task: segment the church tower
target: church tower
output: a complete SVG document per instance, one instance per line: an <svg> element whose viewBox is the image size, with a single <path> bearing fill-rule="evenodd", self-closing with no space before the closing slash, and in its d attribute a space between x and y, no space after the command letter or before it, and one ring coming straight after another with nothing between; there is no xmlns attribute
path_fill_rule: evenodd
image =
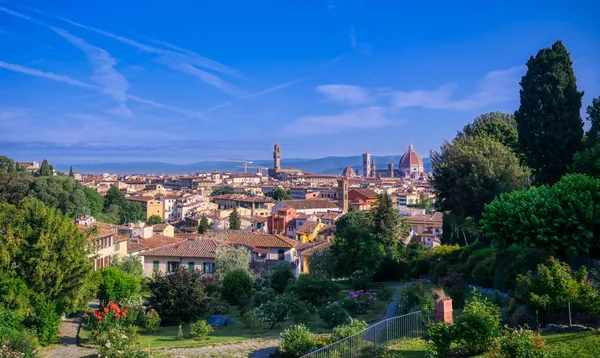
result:
<svg viewBox="0 0 600 358"><path fill-rule="evenodd" d="M344 214L348 212L348 207L349 203L348 198L348 178L343 176L337 180L338 184L338 205L342 210Z"/></svg>
<svg viewBox="0 0 600 358"><path fill-rule="evenodd" d="M275 170L279 170L281 167L281 163L280 165L281 157L280 146L277 142L274 146L273 158L274 160L274 168Z"/></svg>
<svg viewBox="0 0 600 358"><path fill-rule="evenodd" d="M375 161L373 158L371 161L371 167L370 171L371 177L376 177L377 175L377 171Z"/></svg>

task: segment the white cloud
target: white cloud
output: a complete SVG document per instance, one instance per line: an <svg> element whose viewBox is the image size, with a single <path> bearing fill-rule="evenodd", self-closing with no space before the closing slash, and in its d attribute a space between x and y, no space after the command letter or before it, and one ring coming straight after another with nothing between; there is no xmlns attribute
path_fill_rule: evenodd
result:
<svg viewBox="0 0 600 358"><path fill-rule="evenodd" d="M371 54L371 45L365 42L362 42L358 40L356 31L352 26L349 30L349 36L351 47L356 51L360 53L368 55Z"/></svg>
<svg viewBox="0 0 600 358"><path fill-rule="evenodd" d="M375 106L349 110L339 114L333 115L323 115L307 116L301 117L295 121L284 126L284 133L289 135L308 134L316 134L329 135L333 133L338 133L346 131L364 129L375 129L384 127L393 123L393 121L387 117L387 112L385 108Z"/></svg>
<svg viewBox="0 0 600 358"><path fill-rule="evenodd" d="M462 111L467 111L481 109L500 103L506 102L518 98L519 80L524 71L524 67L514 67L507 70L495 70L487 73L483 79L479 84L476 92L462 96L462 98L452 98L456 91L456 85L446 85L434 90L415 90L410 92L394 91L391 93L392 97L392 105L397 108L417 107L421 107L429 109L446 109Z"/></svg>
<svg viewBox="0 0 600 358"><path fill-rule="evenodd" d="M111 90L114 94L112 95L118 103L118 108L113 112L130 118L131 113L126 104L127 98L127 92L129 88L129 84L125 77L114 68L116 61L106 50L92 45L82 39L72 35L60 28L50 27L51 29L84 52L90 63L93 69L94 75L91 80L101 87Z"/></svg>
<svg viewBox="0 0 600 358"><path fill-rule="evenodd" d="M327 85L323 85L316 87L317 91L325 95L329 100L345 103L351 105L362 105L367 103L371 101L368 91L362 87L358 86L349 85L343 84L331 84Z"/></svg>

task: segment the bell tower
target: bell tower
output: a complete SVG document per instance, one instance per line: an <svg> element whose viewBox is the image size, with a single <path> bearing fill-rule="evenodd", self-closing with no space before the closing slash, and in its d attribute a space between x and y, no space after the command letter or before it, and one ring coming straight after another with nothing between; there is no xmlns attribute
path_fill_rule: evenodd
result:
<svg viewBox="0 0 600 358"><path fill-rule="evenodd" d="M344 176L337 180L338 184L338 205L342 210L344 214L348 212L348 178Z"/></svg>
<svg viewBox="0 0 600 358"><path fill-rule="evenodd" d="M281 155L279 142L274 145L273 157L274 161L274 168L275 170L279 170L281 167L280 160L281 162Z"/></svg>

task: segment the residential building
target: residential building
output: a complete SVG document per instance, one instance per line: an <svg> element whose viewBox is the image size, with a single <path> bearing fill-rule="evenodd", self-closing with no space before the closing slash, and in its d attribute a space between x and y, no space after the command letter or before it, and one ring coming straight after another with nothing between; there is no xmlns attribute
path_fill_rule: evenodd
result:
<svg viewBox="0 0 600 358"><path fill-rule="evenodd" d="M218 210L225 210L232 209L233 207L249 209L251 216L269 216L275 203L273 199L267 197L249 196L234 194L226 194L224 195L216 196L212 198L213 202L218 205Z"/></svg>
<svg viewBox="0 0 600 358"><path fill-rule="evenodd" d="M171 225L167 223L163 224L157 224L152 226L153 235L161 235L165 236L174 237L174 227Z"/></svg>
<svg viewBox="0 0 600 358"><path fill-rule="evenodd" d="M300 213L309 215L321 212L341 212L340 208L336 204L329 200L325 199L312 199L310 200L287 200L281 201L274 206L273 207L272 212L275 213L284 208L291 208L295 209L297 213Z"/></svg>
<svg viewBox="0 0 600 358"><path fill-rule="evenodd" d="M296 240L302 243L305 243L315 241L318 237L320 230L326 225L317 220L316 220L314 221L306 221L296 232Z"/></svg>
<svg viewBox="0 0 600 358"><path fill-rule="evenodd" d="M285 234L285 227L290 221L296 217L296 209L289 207L284 207L276 212L269 216L268 225L268 229L269 233L278 234Z"/></svg>
<svg viewBox="0 0 600 358"><path fill-rule="evenodd" d="M91 228L95 228L96 232L90 236L88 240L92 253L91 255L94 259L94 270L98 270L109 265L116 256L126 256L128 251L127 242L127 238L119 236L116 226L103 223L98 223L93 220L91 224L78 224L79 230L83 232Z"/></svg>
<svg viewBox="0 0 600 358"><path fill-rule="evenodd" d="M159 199L155 199L154 197L148 196L130 196L126 198L127 201L135 203L139 203L145 211L147 219L154 215L159 216L164 221L164 206L163 202Z"/></svg>
<svg viewBox="0 0 600 358"><path fill-rule="evenodd" d="M297 246L298 260L296 267L296 275L309 273L308 259L310 258L315 251L328 248L332 243L328 241L323 240L319 241L311 242L301 244Z"/></svg>
<svg viewBox="0 0 600 358"><path fill-rule="evenodd" d="M370 210L374 206L378 199L378 193L371 189L351 189L348 193L348 200L355 210L359 211L363 211Z"/></svg>
<svg viewBox="0 0 600 358"><path fill-rule="evenodd" d="M298 242L278 234L269 234L241 233L237 232L228 234L225 240L228 243L232 245L243 245L268 250L268 254L266 254L266 260L276 260L290 262L295 262L297 257L295 248Z"/></svg>

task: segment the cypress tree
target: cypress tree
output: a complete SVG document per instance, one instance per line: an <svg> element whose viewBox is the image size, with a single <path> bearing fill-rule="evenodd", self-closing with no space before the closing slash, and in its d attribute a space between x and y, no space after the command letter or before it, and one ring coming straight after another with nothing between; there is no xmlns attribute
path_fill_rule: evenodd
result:
<svg viewBox="0 0 600 358"><path fill-rule="evenodd" d="M209 225L208 219L206 215L204 214L203 213L199 224L198 231L199 234L203 234L207 232L210 226Z"/></svg>
<svg viewBox="0 0 600 358"><path fill-rule="evenodd" d="M40 168L39 173L40 176L51 176L52 174L52 169L47 160L45 159L44 159Z"/></svg>
<svg viewBox="0 0 600 358"><path fill-rule="evenodd" d="M229 228L232 230L240 230L241 228L241 219L236 207L234 206L233 210L229 216Z"/></svg>
<svg viewBox="0 0 600 358"><path fill-rule="evenodd" d="M569 53L563 43L559 40L550 47L541 49L535 57L531 56L527 63L527 73L521 78L520 107L515 113L518 129L519 148L522 152L529 167L534 171L535 179L538 184L552 184L556 182L565 174L574 154L581 148L583 133L583 124L580 114L583 92L578 91L576 80Z"/></svg>
<svg viewBox="0 0 600 358"><path fill-rule="evenodd" d="M73 169L71 165L70 167L69 174L70 177L74 177Z"/></svg>

